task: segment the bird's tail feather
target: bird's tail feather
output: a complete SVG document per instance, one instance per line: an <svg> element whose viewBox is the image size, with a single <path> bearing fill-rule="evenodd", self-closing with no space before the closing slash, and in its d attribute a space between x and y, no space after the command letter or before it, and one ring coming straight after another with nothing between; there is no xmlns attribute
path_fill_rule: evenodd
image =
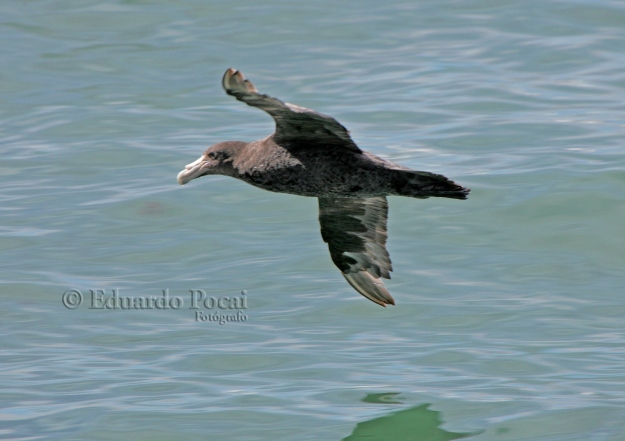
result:
<svg viewBox="0 0 625 441"><path fill-rule="evenodd" d="M408 170L398 170L395 179L396 188L398 195L419 198L438 197L442 197L458 199L467 199L470 189L461 186L442 175L427 172Z"/></svg>

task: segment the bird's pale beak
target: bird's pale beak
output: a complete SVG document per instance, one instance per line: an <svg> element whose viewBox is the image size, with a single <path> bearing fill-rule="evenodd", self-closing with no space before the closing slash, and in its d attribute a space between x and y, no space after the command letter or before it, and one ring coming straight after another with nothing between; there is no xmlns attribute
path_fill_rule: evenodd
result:
<svg viewBox="0 0 625 441"><path fill-rule="evenodd" d="M185 169L180 172L177 176L177 180L180 185L184 185L190 181L200 176L205 173L208 168L210 168L210 163L204 159L204 156L201 156L200 158L193 162L185 166Z"/></svg>

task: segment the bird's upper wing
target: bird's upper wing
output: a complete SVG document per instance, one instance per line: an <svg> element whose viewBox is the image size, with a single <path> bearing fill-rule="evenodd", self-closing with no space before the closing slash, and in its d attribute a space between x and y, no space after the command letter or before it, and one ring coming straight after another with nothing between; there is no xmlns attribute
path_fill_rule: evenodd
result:
<svg viewBox="0 0 625 441"><path fill-rule="evenodd" d="M225 73L222 82L223 87L226 93L251 106L258 107L272 116L276 124L276 131L274 135L275 142L288 148L304 148L327 147L342 148L358 153L362 153L351 138L346 128L333 118L315 111L284 102L278 99L259 93L252 83L244 77L242 73L230 67Z"/></svg>
<svg viewBox="0 0 625 441"><path fill-rule="evenodd" d="M328 244L332 260L341 271L346 280L361 294L374 302L384 306L388 304L394 304L394 300L387 290L380 278L389 278L392 267L389 255L385 245L387 240L387 221L388 205L385 197L374 197L370 198L319 198L319 217L322 239Z"/></svg>

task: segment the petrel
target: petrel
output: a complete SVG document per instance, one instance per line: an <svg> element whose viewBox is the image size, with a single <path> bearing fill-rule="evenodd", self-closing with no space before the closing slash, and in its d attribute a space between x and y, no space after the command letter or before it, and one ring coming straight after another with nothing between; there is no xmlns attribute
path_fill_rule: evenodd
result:
<svg viewBox="0 0 625 441"><path fill-rule="evenodd" d="M177 176L178 183L183 185L198 177L216 174L229 176L266 190L319 198L319 218L322 239L328 244L331 258L349 284L365 297L382 306L396 304L381 279L390 279L391 261L386 247L388 206L386 196L403 196L424 199L432 196L459 199L466 199L470 191L441 175L410 169L383 159L360 149L351 138L347 129L332 117L259 93L256 87L239 71L229 67L221 81L226 93L247 104L267 112L275 121L275 133L254 142L228 141L217 143L206 150L199 159L189 164Z"/></svg>

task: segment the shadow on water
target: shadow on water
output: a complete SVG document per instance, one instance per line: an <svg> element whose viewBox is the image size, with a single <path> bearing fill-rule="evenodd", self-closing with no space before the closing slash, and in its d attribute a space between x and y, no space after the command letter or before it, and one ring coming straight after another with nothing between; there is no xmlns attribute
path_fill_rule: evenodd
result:
<svg viewBox="0 0 625 441"><path fill-rule="evenodd" d="M356 441L360 440L375 441L444 441L464 438L478 434L476 433L459 433L449 432L440 428L443 422L440 417L440 412L429 409L430 404L423 404L357 424L351 435L341 441ZM379 394L368 394L362 401L367 403L388 404L402 404L397 398L398 393L383 393Z"/></svg>

